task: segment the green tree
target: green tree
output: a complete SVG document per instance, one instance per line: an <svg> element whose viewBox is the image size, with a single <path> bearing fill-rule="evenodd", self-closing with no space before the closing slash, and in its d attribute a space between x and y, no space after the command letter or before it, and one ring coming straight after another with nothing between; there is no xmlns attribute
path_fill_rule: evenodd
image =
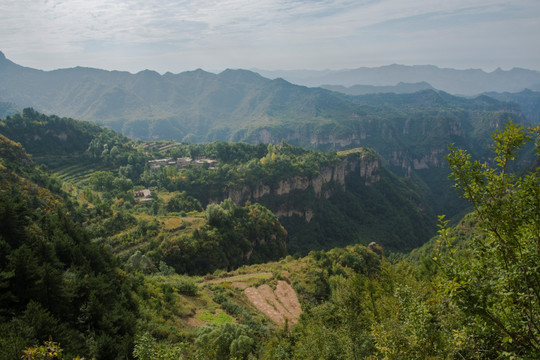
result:
<svg viewBox="0 0 540 360"><path fill-rule="evenodd" d="M132 180L123 176L119 176L121 177L117 177L112 181L112 185L117 191L121 192L125 192L132 189L133 185Z"/></svg>
<svg viewBox="0 0 540 360"><path fill-rule="evenodd" d="M133 353L133 358L140 360L167 360L171 359L180 360L185 359L184 354L187 347L182 343L176 343L172 344L166 343L159 343L150 333L146 332L136 338Z"/></svg>
<svg viewBox="0 0 540 360"><path fill-rule="evenodd" d="M247 359L254 349L255 343L252 333L248 326L240 324L226 323L226 324L207 326L200 329L196 342L204 359Z"/></svg>
<svg viewBox="0 0 540 360"><path fill-rule="evenodd" d="M89 181L93 188L98 191L109 191L113 189L113 183L115 179L114 175L110 172L106 171L97 171L90 176Z"/></svg>
<svg viewBox="0 0 540 360"><path fill-rule="evenodd" d="M478 358L494 358L502 356L516 358L540 358L540 191L538 157L540 153L539 142L540 127L526 128L510 123L501 131L496 132L493 138L495 155L493 165L473 160L465 150L451 148L448 159L456 185L473 205L482 233L473 237L466 250L457 253L450 245L452 241L444 219L441 228L441 244L450 246L449 251L444 252L436 258L444 273L441 288L444 297L450 301L449 308L454 307L463 317L462 327L456 331L468 346L468 353L462 356ZM510 166L526 143L536 139L536 163L526 172L519 176L509 172Z"/></svg>
<svg viewBox="0 0 540 360"><path fill-rule="evenodd" d="M185 211L183 212L198 211L203 211L202 207L200 203L197 199L183 191L177 195L176 195L169 200L166 206L167 211L172 212L178 212Z"/></svg>

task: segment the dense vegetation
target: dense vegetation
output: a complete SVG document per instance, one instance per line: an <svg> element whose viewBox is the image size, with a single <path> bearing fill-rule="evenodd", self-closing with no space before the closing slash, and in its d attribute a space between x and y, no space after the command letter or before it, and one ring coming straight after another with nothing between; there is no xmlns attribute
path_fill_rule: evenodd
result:
<svg viewBox="0 0 540 360"><path fill-rule="evenodd" d="M374 151L366 149L356 149L338 153L307 150L284 143L251 145L240 143L185 144L174 142L159 142L145 143L133 141L111 131L86 123L70 119L44 115L27 108L22 114L9 117L0 122L0 132L13 137L32 153L34 160L46 164L62 179L72 183L70 191L82 199L80 212L84 216L94 236L103 238L114 237L113 243L128 247L146 239L145 221L151 223L158 240L169 236L170 231L163 232L163 226L135 214L167 217L170 213L184 215L192 210L200 211L211 203L218 203L230 197L240 206L247 201L258 202L280 216L281 221L288 233L288 253L305 255L312 249L327 249L356 242L367 244L375 240L391 250L406 251L422 244L434 233L434 215L419 188L410 181L399 179L388 170ZM214 159L215 166L162 166L155 168L148 167L148 160L170 158L174 160L185 157ZM133 197L133 189L150 188L154 193L154 202L141 204ZM145 252L161 253L147 246ZM167 226L171 221L164 218L162 222ZM187 229L183 233L194 230L186 223ZM187 206L186 202L199 205Z"/></svg>
<svg viewBox="0 0 540 360"><path fill-rule="evenodd" d="M64 344L66 354L103 358L117 358L129 355L132 350L137 309L132 299L129 276L119 268L119 264L114 257L100 246L92 242L86 231L72 219L71 213L75 211L64 193L60 192L60 184L47 174L35 169L19 145L0 135L0 285L2 292L0 299L1 336L0 340L1 358L6 359L21 358L21 348L46 340L50 336Z"/></svg>
<svg viewBox="0 0 540 360"><path fill-rule="evenodd" d="M7 102L0 102L0 118L4 118L4 117L18 113L20 110L15 104Z"/></svg>
<svg viewBox="0 0 540 360"><path fill-rule="evenodd" d="M282 353L281 358L317 358L332 359L391 358L421 359L432 358L448 359L461 358L492 359L535 359L540 355L539 330L540 298L539 266L540 222L540 184L538 162L520 177L507 172L508 167L524 143L533 139L538 141L539 129L526 129L511 124L504 131L495 135L495 167L470 159L470 155L460 149L452 149L449 158L456 184L463 191L463 195L474 205L475 211L455 229L447 228L448 221L441 217L440 234L431 248L424 249L425 256L418 262L409 263L403 260L393 264L384 261L370 272L335 273L331 253L318 255L319 263L326 265L329 293L328 300L308 310L292 334L277 336L268 343L270 354ZM537 142L536 153L540 155Z"/></svg>
<svg viewBox="0 0 540 360"><path fill-rule="evenodd" d="M500 101L513 102L519 105L521 110L527 119L532 123L536 123L540 122L540 91L537 87L536 91L526 89L518 93L507 93L509 92L500 93L490 92L486 94L491 97Z"/></svg>
<svg viewBox="0 0 540 360"><path fill-rule="evenodd" d="M358 147L374 148L398 176L410 177L424 192L436 214L445 213L452 217L462 213L467 204L457 199L447 180L449 173L444 157L447 147L452 143L469 150L477 159L486 156L491 133L510 119L523 124L535 121L535 93L499 97L502 102L486 96L463 98L433 89L404 94L385 93L350 96L320 88L310 88L296 85L279 78L271 80L246 70L225 70L220 75L198 70L176 74L160 74L148 70L135 74L84 68L66 69L47 72L21 67L0 55L0 101L10 102L21 108L32 106L41 112L59 114L102 124L133 139L153 140L166 139L191 143L221 141L280 144L283 139L289 144L322 151L338 151ZM455 93L481 93L473 90L488 83L492 90L497 82L502 82L506 88L517 86L521 92L524 82L533 86L538 74L520 69L487 74L479 70L460 71L427 67L409 69L399 66L389 66L384 70L398 73L412 71L434 80L433 73L440 71L444 79L468 90ZM369 69L358 69L338 75L346 82L358 72L363 73ZM374 81L380 81L386 74L378 72ZM440 82L429 82L438 90Z"/></svg>
<svg viewBox="0 0 540 360"><path fill-rule="evenodd" d="M390 252L430 227L421 191L387 171L374 151L368 149L323 153L286 145L258 145L215 143L194 145L171 142L137 143L107 130L29 110L0 122L1 133L6 133L23 123L27 129L11 133L35 154L30 158L20 144L0 135L0 324L0 359L20 358L23 354L30 359L83 357L101 359L254 359L416 359L499 358L528 359L539 358L540 271L540 230L539 129L512 124L494 135L493 162L473 161L471 154L454 146L447 160L455 183L475 210L454 227L441 216L439 235L409 256ZM294 287L304 311L296 323L275 324L247 300L243 288L263 285L275 288L278 281L285 281ZM361 163L373 166L371 174L351 171L344 181L327 182L318 195L313 181L327 168L333 170ZM172 157L207 158L217 162L182 167L164 166L151 170L148 160ZM303 186L278 196L273 192L292 178ZM511 164L531 157L531 146L536 161L517 174ZM279 219L275 215L285 204L301 214ZM66 148L73 147L68 166L54 158ZM293 246L312 250L306 257L286 256ZM139 201L134 190L150 189L151 201ZM67 138L45 136L60 123ZM34 161L48 165L58 177L35 165ZM253 189L269 187L257 197ZM239 196L240 203L232 202L229 195ZM306 209L314 211L308 222ZM65 144L75 138L80 144Z"/></svg>

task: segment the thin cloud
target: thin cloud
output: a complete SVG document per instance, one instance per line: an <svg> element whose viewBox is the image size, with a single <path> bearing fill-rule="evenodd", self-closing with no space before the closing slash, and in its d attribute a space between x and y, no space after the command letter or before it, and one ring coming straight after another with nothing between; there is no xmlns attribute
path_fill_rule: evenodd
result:
<svg viewBox="0 0 540 360"><path fill-rule="evenodd" d="M384 65L392 62L463 66L470 59L470 67L492 66L493 61L500 61L499 66L536 66L540 59L536 36L540 31L540 2L536 0L518 0L510 2L499 0L420 0L310 1L288 0L164 0L158 1L126 0L55 0L5 0L0 3L0 24L1 50L10 58L24 65L47 69L80 65L134 71L146 68L176 72L199 67L222 69L226 67L295 68L330 68ZM504 47L512 48L513 54L503 54ZM450 54L453 60L440 56L436 54Z"/></svg>

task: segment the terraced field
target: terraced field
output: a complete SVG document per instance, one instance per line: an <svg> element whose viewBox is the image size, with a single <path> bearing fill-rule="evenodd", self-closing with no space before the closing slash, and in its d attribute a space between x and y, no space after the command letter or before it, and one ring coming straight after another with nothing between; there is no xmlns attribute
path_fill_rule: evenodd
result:
<svg viewBox="0 0 540 360"><path fill-rule="evenodd" d="M34 162L45 165L59 178L63 181L77 183L87 179L89 175L96 171L111 170L103 165L89 162L87 159L82 159L77 157L65 156L59 156L54 158L48 157L33 157Z"/></svg>
<svg viewBox="0 0 540 360"><path fill-rule="evenodd" d="M252 286L252 284L258 283L262 280L269 283L273 278L272 272L259 272L257 273L251 273L210 280L205 283L209 284L230 283L234 288L243 290L243 293L255 308L269 318L274 323L281 326L288 322L294 324L297 322L302 310L296 292L289 283L283 280L278 280L274 290L268 283L257 286Z"/></svg>
<svg viewBox="0 0 540 360"><path fill-rule="evenodd" d="M70 165L63 167L55 169L54 170L55 175L59 177L63 181L67 181L75 183L78 183L88 178L89 175L96 171L105 170L103 169L90 167L84 164L73 164L75 165Z"/></svg>
<svg viewBox="0 0 540 360"><path fill-rule="evenodd" d="M284 325L286 321L288 321L293 324L297 323L299 317L302 311L295 290L285 281L279 280L275 290L273 290L269 285L265 284L258 287L250 287L245 289L244 293L252 304L260 311L270 318L275 323L279 325Z"/></svg>

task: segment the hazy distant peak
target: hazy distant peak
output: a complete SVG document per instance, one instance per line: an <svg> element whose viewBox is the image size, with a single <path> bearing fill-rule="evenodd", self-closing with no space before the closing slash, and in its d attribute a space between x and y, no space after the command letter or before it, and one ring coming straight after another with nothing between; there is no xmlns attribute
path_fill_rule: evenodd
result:
<svg viewBox="0 0 540 360"><path fill-rule="evenodd" d="M241 69L227 69L219 73L219 77L230 81L243 82L262 82L268 80L259 74L255 72L249 70Z"/></svg>
<svg viewBox="0 0 540 360"><path fill-rule="evenodd" d="M440 68L434 65L406 65L392 64L378 67L362 67L354 69L348 69L329 71L257 71L263 76L274 78L281 77L292 83L312 87L325 86L323 87L337 86L352 87L356 85L383 87L393 86L401 82L406 83L414 83L425 82L436 88L451 93L471 96L480 94L489 91L504 91L519 92L526 88L536 88L540 81L540 71L515 68L510 70L498 69L492 72L487 72L481 69L471 69L463 70L447 68ZM385 92L392 89L366 89L359 93L366 93L371 90L381 91Z"/></svg>
<svg viewBox="0 0 540 360"><path fill-rule="evenodd" d="M496 104L501 101L499 100L498 100L491 96L489 96L485 94L482 94L476 97L475 96L475 100L480 101L491 104Z"/></svg>
<svg viewBox="0 0 540 360"><path fill-rule="evenodd" d="M0 51L0 65L1 65L3 69L23 68L25 68L23 66L16 64L9 59ZM36 71L41 71L36 69L31 69L31 70ZM31 68L27 68L25 69L29 69Z"/></svg>
<svg viewBox="0 0 540 360"><path fill-rule="evenodd" d="M212 73L204 70L200 68L196 68L198 69L187 71L186 71L179 73L166 72L163 76L165 78L171 79L184 78L202 78L213 77L216 75Z"/></svg>
<svg viewBox="0 0 540 360"><path fill-rule="evenodd" d="M184 72L186 73L191 74L213 74L210 72L206 71L201 68L197 68L197 69L189 71Z"/></svg>
<svg viewBox="0 0 540 360"><path fill-rule="evenodd" d="M427 89L434 89L429 83L422 81L423 82L412 83L400 82L395 85L382 86L366 85L362 85L360 84L348 87L340 85L330 85L326 84L320 86L331 91L335 91L351 95L360 95L382 93L392 93L399 94L412 93Z"/></svg>
<svg viewBox="0 0 540 360"><path fill-rule="evenodd" d="M149 78L158 78L162 76L157 72L153 70L146 69L141 71L136 74L137 75L143 76Z"/></svg>

